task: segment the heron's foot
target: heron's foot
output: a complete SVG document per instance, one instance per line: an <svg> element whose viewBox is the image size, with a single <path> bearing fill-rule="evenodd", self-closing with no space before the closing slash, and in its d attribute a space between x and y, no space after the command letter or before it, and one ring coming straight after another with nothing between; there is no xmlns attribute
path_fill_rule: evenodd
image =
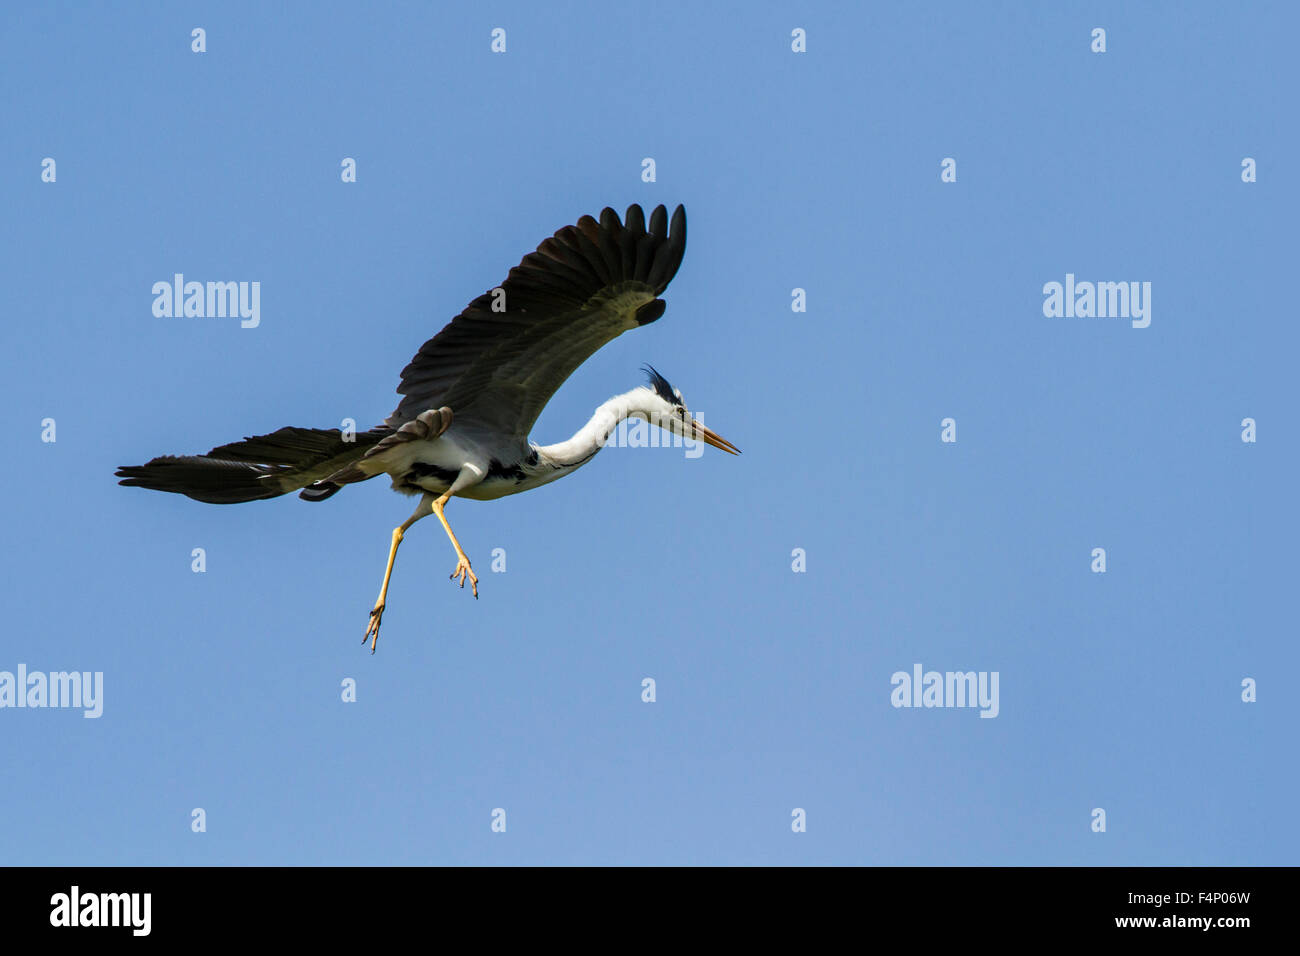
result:
<svg viewBox="0 0 1300 956"><path fill-rule="evenodd" d="M370 613L370 617L366 632L363 638L363 645L368 639L371 643L372 654L375 653L380 624L385 606L382 602L375 606Z"/></svg>
<svg viewBox="0 0 1300 956"><path fill-rule="evenodd" d="M478 596L477 589L477 584L478 578L473 572L468 558L462 554L459 558L457 566L450 576L451 579L458 580L461 588L463 589L467 578L470 582L473 594L476 600Z"/></svg>

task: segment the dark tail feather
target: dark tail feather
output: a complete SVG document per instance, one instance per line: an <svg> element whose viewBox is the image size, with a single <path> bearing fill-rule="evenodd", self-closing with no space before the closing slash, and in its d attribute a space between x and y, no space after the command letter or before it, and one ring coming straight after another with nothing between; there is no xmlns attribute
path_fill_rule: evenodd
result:
<svg viewBox="0 0 1300 956"><path fill-rule="evenodd" d="M202 456L158 457L141 466L124 466L116 472L120 484L182 494L199 501L222 504L268 499L304 488L300 496L309 501L325 500L340 489L341 483L321 481L362 456L393 430L384 426L354 435L346 442L338 428L328 430L287 427L270 434L220 446Z"/></svg>

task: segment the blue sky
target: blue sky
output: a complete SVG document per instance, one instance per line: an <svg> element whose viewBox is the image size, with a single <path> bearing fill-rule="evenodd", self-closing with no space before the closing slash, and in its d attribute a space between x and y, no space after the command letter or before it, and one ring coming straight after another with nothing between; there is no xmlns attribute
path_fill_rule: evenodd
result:
<svg viewBox="0 0 1300 956"><path fill-rule="evenodd" d="M0 53L4 399L11 451L0 478L6 508L0 670L103 672L103 712L0 708L2 864L1293 864L1297 861L1294 551L1297 534L1294 275L1296 12L1289 4L1073 4L705 5L175 4L5 6ZM377 656L360 646L391 532L413 505L377 479L316 505L289 498L225 508L115 485L113 468L294 426L372 425L393 410L398 373L420 344L558 226L630 202L687 206L691 241L661 321L616 340L580 369L550 403L533 437L560 441L652 362L744 456L618 447L554 486L491 503L452 501L447 514L482 578L478 602L446 580L455 558L435 522L417 524L399 555ZM261 323L153 316L151 286L179 271L191 279L261 282ZM1151 323L1044 316L1044 284L1086 280L1151 282ZM891 707L892 674L923 669L999 673L999 710ZM357 159L357 183L340 182L342 158ZM206 53L191 52L192 28L206 29Z"/></svg>

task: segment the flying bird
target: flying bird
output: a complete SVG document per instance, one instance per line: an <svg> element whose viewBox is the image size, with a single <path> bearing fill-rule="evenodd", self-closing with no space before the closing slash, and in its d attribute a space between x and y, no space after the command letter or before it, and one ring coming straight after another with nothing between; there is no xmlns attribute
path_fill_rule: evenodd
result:
<svg viewBox="0 0 1300 956"><path fill-rule="evenodd" d="M412 515L393 531L383 581L363 638L375 649L396 554L406 532L421 518L435 514L453 546L458 562L450 577L477 595L478 580L443 511L452 496L486 501L536 488L572 473L593 458L621 420L638 417L687 440L698 440L735 455L740 450L692 417L679 390L648 366L649 384L610 398L569 440L542 446L528 440L532 426L556 390L593 353L623 332L651 323L665 314L663 293L681 264L686 244L686 210L678 205L669 224L664 206L655 207L647 223L640 205L631 205L622 221L610 207L561 229L511 269L504 283L478 297L421 348L401 373L398 406L384 423L364 432L292 427L215 448L202 456L166 456L116 471L120 484L183 494L202 502L225 504L272 498L296 491L306 501L321 502L348 485L387 473L395 491L421 497Z"/></svg>

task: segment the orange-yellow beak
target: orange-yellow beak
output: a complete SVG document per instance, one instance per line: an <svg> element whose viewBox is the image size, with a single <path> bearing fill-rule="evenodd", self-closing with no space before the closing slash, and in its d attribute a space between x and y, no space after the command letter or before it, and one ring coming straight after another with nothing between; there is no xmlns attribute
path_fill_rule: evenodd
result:
<svg viewBox="0 0 1300 956"><path fill-rule="evenodd" d="M732 454L741 454L740 450L731 443L696 420L692 420L692 425L695 437L705 442L711 446Z"/></svg>

